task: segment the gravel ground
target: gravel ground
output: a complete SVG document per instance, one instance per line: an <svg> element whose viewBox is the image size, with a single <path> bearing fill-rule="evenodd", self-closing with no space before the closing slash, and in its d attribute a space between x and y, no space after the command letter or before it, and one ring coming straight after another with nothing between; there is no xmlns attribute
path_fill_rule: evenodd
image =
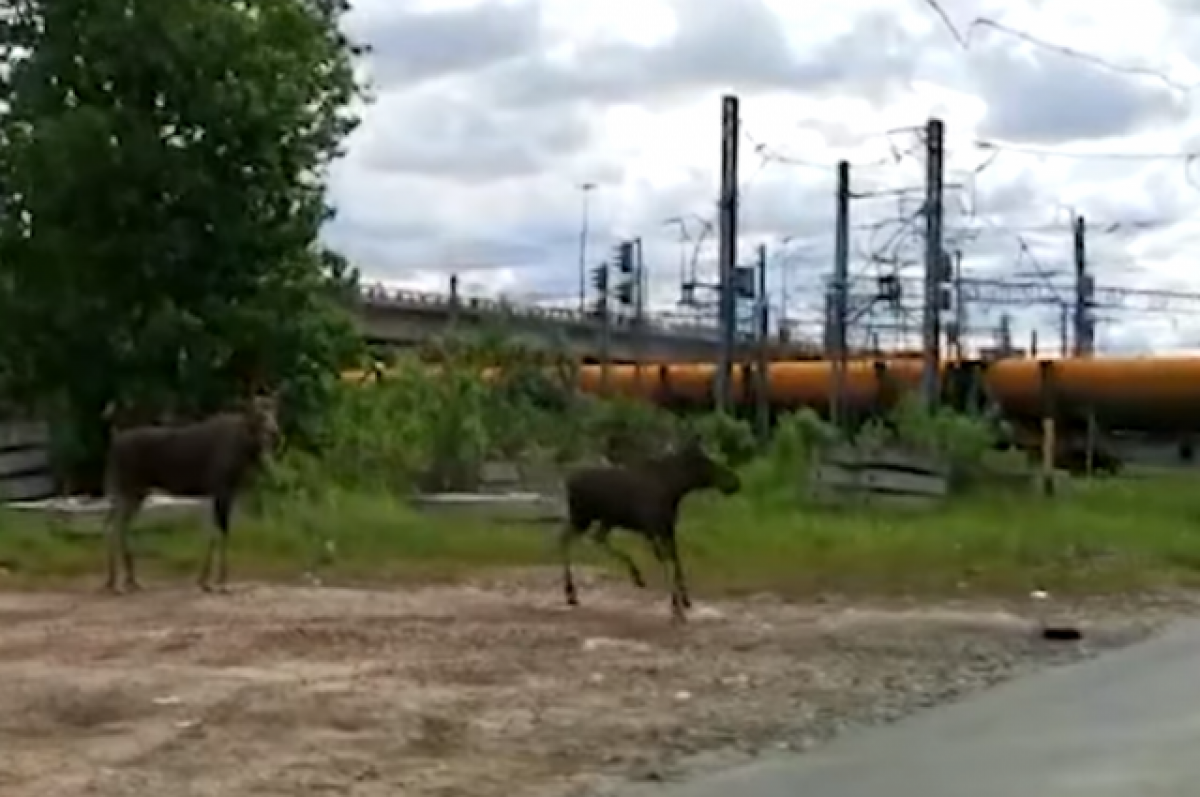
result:
<svg viewBox="0 0 1200 797"><path fill-rule="evenodd" d="M283 795L564 797L610 793L631 780L667 780L781 749L804 750L854 726L888 721L1049 664L1063 663L1141 638L1182 608L1175 603L1055 607L1055 617L1079 620L1087 633L1084 643L1046 643L1014 606L789 604L769 599L702 603L685 629L669 626L662 595L641 593L592 573L581 573L583 608L560 606L557 571L535 571L462 585L389 591L247 585L224 597L159 586L125 599L62 593L0 593L0 795L51 797L154 795Z"/></svg>

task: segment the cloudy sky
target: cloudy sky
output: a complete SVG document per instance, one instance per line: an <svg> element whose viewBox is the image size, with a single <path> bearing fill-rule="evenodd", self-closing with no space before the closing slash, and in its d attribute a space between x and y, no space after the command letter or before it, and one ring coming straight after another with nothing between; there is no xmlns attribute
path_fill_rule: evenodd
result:
<svg viewBox="0 0 1200 797"><path fill-rule="evenodd" d="M1200 6L1192 0L1146 0L1128 8L1079 0L942 0L950 26L923 0L841 0L835 4L761 0L357 0L346 27L374 50L364 65L376 95L331 182L338 213L327 235L371 280L440 291L457 272L464 292L576 303L584 183L589 185L589 264L605 256L620 237L643 237L655 308L677 312L681 272L712 280L716 250L714 223L719 162L720 96L735 92L741 99L742 262L751 262L760 243L768 247L772 304L805 334L815 334L820 320L820 283L833 263L834 165L841 158L853 163L852 246L856 290L870 293L880 273L919 278L922 127L932 115L945 120L947 141L946 233L968 276L1070 286L1073 213L1089 218L1089 257L1100 286L1200 291L1200 266L1190 253L1200 245L1200 162L1166 155L1200 150ZM1104 350L1200 349L1200 300L1104 308L1097 342ZM1042 347L1056 350L1059 309L1025 302L1014 308L1014 333L1022 342L1038 326ZM886 341L917 318L878 309L862 318L859 335L872 330ZM1001 311L969 304L967 321L977 335L990 337Z"/></svg>

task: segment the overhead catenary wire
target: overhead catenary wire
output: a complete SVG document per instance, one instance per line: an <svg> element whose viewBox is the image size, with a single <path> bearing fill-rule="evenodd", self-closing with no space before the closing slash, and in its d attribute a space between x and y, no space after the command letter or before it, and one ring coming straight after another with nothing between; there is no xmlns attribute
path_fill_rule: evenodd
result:
<svg viewBox="0 0 1200 797"><path fill-rule="evenodd" d="M1007 237L1013 241L1012 266L1005 273L1041 286L1032 303L1066 304L1066 292L1056 281L1063 272L1045 257L1054 235L1063 233L1065 242L1070 226L1069 219L1056 215L1064 210L1073 219L1075 210L1056 205L1050 221L1014 223L1007 211L991 212L978 201L977 179L1004 156L1047 159L1148 162L1181 162L1186 172L1200 156L1200 151L1103 151L1034 146L988 138L969 138L958 142L981 153L983 157L967 168L963 179L947 181L948 205L959 210L948 215L946 223L947 249L968 252L985 236L992 239ZM881 206L868 211L866 220L855 219L851 224L855 281L899 273L918 264L913 248L922 236L915 224L923 209L916 186L888 185L887 179L880 180L880 170L897 164L914 154L897 145L897 134L907 131L901 128L884 133L890 150L888 155L851 164L852 169L869 173L868 187L852 191L854 201L896 201L895 210L880 217ZM833 176L837 162L795 156L764 141L743 125L741 131L753 162L749 175L739 181L743 200L772 167L800 167ZM1093 235L1129 234L1170 228L1176 219L1142 218L1095 220L1088 226ZM692 254L693 265L697 260L711 223L703 225ZM987 304L997 293L976 291L968 299ZM789 305L786 315L793 319L805 315ZM908 309L897 304L891 311L906 314ZM797 259L773 257L773 262L792 262ZM691 233L681 224L682 238ZM786 305L792 298L786 295L779 300ZM1134 304L1127 309L1140 311L1143 306ZM950 168L950 176L963 169Z"/></svg>
<svg viewBox="0 0 1200 797"><path fill-rule="evenodd" d="M976 201L974 178L988 170L1002 155L1046 159L1148 162L1173 160L1182 164L1184 179L1200 190L1200 183L1193 172L1200 151L1102 151L1035 146L995 139L975 138L966 142L983 155L956 192L962 211L946 229L954 246L967 247L984 237L1011 237L1015 244L1016 269L1048 277L1054 272L1044 261L1044 238L1067 227L1066 223L1022 224L1005 223L1005 214L991 214ZM1106 70L1156 80L1179 91L1191 91L1194 86L1176 79L1164 70L1141 64L1119 63L984 16L976 17L965 24L956 21L937 0L924 0L961 49L969 51L980 34L985 31ZM854 231L874 233L870 236L854 235L860 263L902 262L904 247L915 233L904 219L912 211L900 201L893 216L852 223ZM755 164L738 187L743 199L772 167L798 167L833 175L837 161L798 155L762 140L742 122L741 131ZM920 131L918 127L891 129L860 140L884 138L890 151L887 155L850 164L856 172L876 173L913 155L919 141L905 150L898 140L902 134ZM1089 225L1092 235L1133 233L1170 227L1171 219L1106 220ZM694 239L691 261L693 271L713 227L710 220L697 231L680 226L681 239ZM856 199L893 197L901 201L907 192L903 188L883 187L854 193ZM898 234L883 234L900 228ZM876 239L864 243L863 236Z"/></svg>
<svg viewBox="0 0 1200 797"><path fill-rule="evenodd" d="M1079 61L1109 72L1150 79L1161 83L1168 88L1189 95L1200 83L1180 81L1172 76L1164 69L1135 64L1123 64L1076 47L1051 41L1028 31L1017 28L987 16L976 16L963 28L957 26L950 15L938 0L922 0L923 4L933 12L958 46L964 50L971 50L975 34L980 31L990 31L1016 39L1041 50Z"/></svg>
<svg viewBox="0 0 1200 797"><path fill-rule="evenodd" d="M990 139L974 139L972 143L977 148L998 153L1006 153L1019 154L1042 158L1057 158L1074 160L1145 161L1168 161L1172 160L1187 161L1200 157L1200 151L1106 151L1074 150L1046 147L1039 147Z"/></svg>

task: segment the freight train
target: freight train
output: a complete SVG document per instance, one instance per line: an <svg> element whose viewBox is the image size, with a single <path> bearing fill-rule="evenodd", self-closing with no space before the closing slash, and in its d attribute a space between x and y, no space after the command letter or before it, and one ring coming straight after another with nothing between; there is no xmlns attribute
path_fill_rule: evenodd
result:
<svg viewBox="0 0 1200 797"><path fill-rule="evenodd" d="M1037 423L1043 416L1047 401L1053 401L1052 413L1067 423L1086 423L1089 416L1103 429L1177 435L1200 431L1200 357L1167 358L1098 358L1045 360L1014 359L955 361L942 364L941 380L945 403L955 406L995 404L1001 415L1014 422ZM588 365L578 369L581 390L642 398L665 406L702 408L713 405L715 364L672 364L668 365L609 366L606 387L603 367ZM902 391L919 389L923 365L917 358L857 359L845 364L843 406L849 415L868 416L890 405ZM834 363L823 360L769 363L767 370L767 403L775 411L809 407L823 414L829 412L834 383ZM737 364L731 376L734 405L753 406L757 381L753 365Z"/></svg>
<svg viewBox="0 0 1200 797"><path fill-rule="evenodd" d="M1065 442L1091 426L1107 434L1134 433L1170 443L1190 458L1193 434L1200 433L1200 357L1141 357L1129 358L998 359L950 361L942 364L941 381L944 404L961 409L993 409L1019 432L1022 447L1035 446L1044 414L1053 413ZM585 392L640 398L680 412L708 410L714 404L715 363L669 363L640 365L579 365L577 386ZM862 420L884 413L904 391L919 389L923 366L917 357L857 358L846 363L842 407L846 418ZM833 362L827 360L773 361L767 367L766 402L772 414L806 407L828 415L835 378ZM758 379L753 364L737 363L730 377L735 412L749 414L757 404Z"/></svg>

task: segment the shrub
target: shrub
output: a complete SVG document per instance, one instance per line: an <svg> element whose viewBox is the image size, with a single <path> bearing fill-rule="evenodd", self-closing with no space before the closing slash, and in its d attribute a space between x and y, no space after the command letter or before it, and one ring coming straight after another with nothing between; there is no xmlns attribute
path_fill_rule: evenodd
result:
<svg viewBox="0 0 1200 797"><path fill-rule="evenodd" d="M757 455L759 446L751 423L720 412L700 416L693 422L692 427L711 454L728 466L739 467L747 463Z"/></svg>
<svg viewBox="0 0 1200 797"><path fill-rule="evenodd" d="M659 454L687 428L698 435L715 457L742 471L748 494L794 501L818 454L843 438L838 430L809 409L781 416L769 442L760 445L750 424L726 414L706 414L685 421L652 404L625 397L601 398L576 392L573 367L553 353L504 344L503 338L488 334L476 339L460 336L426 348L422 356L401 356L378 384L342 384L316 435L316 452L291 450L275 468L267 482L271 493L320 497L331 489L396 494L415 490L472 489L482 464L492 459L561 465L604 457L613 462L636 462ZM991 445L992 431L986 420L942 410L928 411L907 397L885 421L872 421L858 431L854 442L861 447L895 443L947 457L958 472L967 473L978 466Z"/></svg>

